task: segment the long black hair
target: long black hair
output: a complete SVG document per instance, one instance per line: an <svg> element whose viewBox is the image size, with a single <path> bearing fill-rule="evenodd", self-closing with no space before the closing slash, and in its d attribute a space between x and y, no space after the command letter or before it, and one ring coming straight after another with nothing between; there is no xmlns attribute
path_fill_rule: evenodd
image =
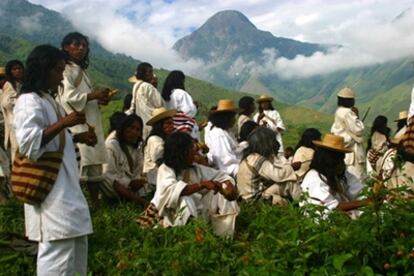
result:
<svg viewBox="0 0 414 276"><path fill-rule="evenodd" d="M117 141L118 139L120 145L126 145L127 143L124 138L124 133L125 129L131 126L134 122L138 122L140 125L142 131L143 126L143 122L141 118L142 117L140 117L134 113L129 115L122 118L121 119L116 129L116 133ZM142 136L139 140L138 138L136 142L133 146L133 147L137 148L142 141Z"/></svg>
<svg viewBox="0 0 414 276"><path fill-rule="evenodd" d="M255 129L259 127L259 125L253 121L247 121L241 126L239 134L239 142L247 141L248 137Z"/></svg>
<svg viewBox="0 0 414 276"><path fill-rule="evenodd" d="M176 89L180 89L185 90L184 81L185 83L185 76L183 72L178 70L175 70L170 72L165 81L164 84L162 91L162 96L165 101L170 101L170 97L173 90Z"/></svg>
<svg viewBox="0 0 414 276"><path fill-rule="evenodd" d="M23 63L19 60L11 60L7 62L5 69L5 80L9 82L10 82L14 89L16 89L17 81L14 77L13 78L12 71L13 67L17 65L21 66L21 67L24 73L24 67Z"/></svg>
<svg viewBox="0 0 414 276"><path fill-rule="evenodd" d="M64 48L74 42L79 42L83 40L86 42L87 49L86 52L85 56L82 61L78 64L82 69L87 69L89 65L89 53L90 51L89 46L89 42L88 37L78 32L71 32L64 37L61 43L61 49L65 52L67 56L67 61L70 58L68 54L65 50Z"/></svg>
<svg viewBox="0 0 414 276"><path fill-rule="evenodd" d="M248 158L246 157L253 153L257 153L267 159L269 159L274 156L277 155L280 147L280 145L276 139L276 135L273 131L268 128L263 128L259 127L252 132L247 139L248 143L248 147L243 151L243 159Z"/></svg>
<svg viewBox="0 0 414 276"><path fill-rule="evenodd" d="M151 64L147 62L142 62L137 66L136 75L137 79L139 79L149 83L151 81L147 79L146 76L148 70L153 68Z"/></svg>
<svg viewBox="0 0 414 276"><path fill-rule="evenodd" d="M236 112L212 112L209 117L209 119L211 122L213 126L218 127L224 130L230 129L234 124L234 119L236 115Z"/></svg>
<svg viewBox="0 0 414 276"><path fill-rule="evenodd" d="M21 93L27 93L34 92L41 95L40 91L46 91L50 88L49 85L49 74L52 69L56 66L59 61L66 61L65 53L53 46L49 45L41 45L36 47L35 47L29 55L26 61L26 66L22 88Z"/></svg>
<svg viewBox="0 0 414 276"><path fill-rule="evenodd" d="M241 98L240 99L238 103L239 108L241 108L244 110L239 114L243 114L247 116L251 115L252 110L252 106L254 106L255 102L254 98L249 96L245 96Z"/></svg>
<svg viewBox="0 0 414 276"><path fill-rule="evenodd" d="M303 146L309 148L315 149L315 146L313 142L315 140L321 140L321 133L318 129L314 128L307 128L303 133L300 140L296 146L295 151L299 149L299 148Z"/></svg>
<svg viewBox="0 0 414 276"><path fill-rule="evenodd" d="M310 165L310 169L314 169L318 172L320 176L324 176L322 179L326 178L326 180L332 194L336 194L338 192L338 188L339 180L344 178L344 175L337 176L337 170L338 164L345 167L345 163L344 161L345 155L344 153L331 150L319 147L317 147Z"/></svg>
<svg viewBox="0 0 414 276"><path fill-rule="evenodd" d="M374 120L373 124L371 128L370 139L368 139L368 148L369 150L372 146L372 142L371 139L374 133L377 132L378 132L386 136L388 142L391 130L387 125L388 120L385 116L381 115L378 115Z"/></svg>
<svg viewBox="0 0 414 276"><path fill-rule="evenodd" d="M339 97L338 95L337 100L337 105L340 106L344 107L349 108L353 107L355 104L355 99L353 98L347 98Z"/></svg>
<svg viewBox="0 0 414 276"><path fill-rule="evenodd" d="M168 137L165 141L164 150L164 155L162 160L164 164L173 169L177 175L187 168L188 168L188 157L191 153L193 149L193 141L192 137L188 134L183 132L175 132Z"/></svg>

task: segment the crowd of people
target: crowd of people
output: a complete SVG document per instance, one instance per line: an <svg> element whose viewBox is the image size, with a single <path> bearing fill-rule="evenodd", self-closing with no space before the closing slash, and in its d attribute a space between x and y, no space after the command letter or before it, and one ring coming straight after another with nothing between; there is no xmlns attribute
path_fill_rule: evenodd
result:
<svg viewBox="0 0 414 276"><path fill-rule="evenodd" d="M201 124L196 121L197 105L185 87L185 74L177 69L169 73L160 93L157 88L158 80L150 63L144 62L139 64L135 73L129 80L133 84L132 92L125 97L123 109L116 112L110 118L110 131L105 139L100 107L108 104L113 94L110 88L95 88L87 71L89 63L89 40L82 34L74 32L62 38L61 49L48 45L41 45L34 48L24 64L17 60L10 61L0 71L1 105L4 148L0 148L0 199L3 203L13 195L10 177L16 155L23 155L35 162L46 152L64 150L57 179L45 200L39 204L24 204L26 235L38 244L37 275L87 274L87 236L93 232L89 207L80 184L85 185L88 191L91 208L98 209L103 200L123 200L135 202L146 210L137 216L137 222L143 227L171 227L185 224L193 217L199 217L210 223L217 235L233 235L241 201L266 203L283 207L294 200L301 205L312 204L326 206L322 218L335 208L356 219L360 213L359 207L369 204L370 199L361 196L365 178L371 175L383 180L389 189L404 185L413 190L414 162L414 103L412 98L409 112L401 112L396 120L398 127L397 133L392 135L385 116L376 117L372 126L367 147L364 147L364 134L367 130L355 104L355 94L351 88L345 87L337 93L338 105L330 132L324 135L316 128L309 128L304 131L296 147L284 147L283 134L288 131L279 112L272 106L273 98L264 94L255 99L249 96L241 97L238 104L228 99L221 99L210 110L207 123ZM412 197L406 193L407 200Z"/></svg>

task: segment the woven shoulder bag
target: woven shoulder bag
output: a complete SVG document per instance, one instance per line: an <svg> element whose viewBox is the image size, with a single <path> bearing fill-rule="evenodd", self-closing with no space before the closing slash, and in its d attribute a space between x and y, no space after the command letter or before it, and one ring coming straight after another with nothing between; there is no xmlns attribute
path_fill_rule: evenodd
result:
<svg viewBox="0 0 414 276"><path fill-rule="evenodd" d="M56 181L62 161L65 144L65 130L62 130L59 135L59 149L55 152L45 152L37 161L32 161L25 156L17 152L13 163L11 175L11 182L12 190L16 198L21 202L33 205L40 205L45 199L51 190ZM52 100L48 99L48 95L44 96L50 103L56 112L58 120L61 119L61 116Z"/></svg>

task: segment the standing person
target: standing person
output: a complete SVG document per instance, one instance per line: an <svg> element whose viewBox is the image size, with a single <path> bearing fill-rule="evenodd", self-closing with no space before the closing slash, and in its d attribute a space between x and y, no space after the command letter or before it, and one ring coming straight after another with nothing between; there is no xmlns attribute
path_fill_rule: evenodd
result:
<svg viewBox="0 0 414 276"><path fill-rule="evenodd" d="M71 112L68 116L53 99L63 78L63 72L65 68L65 54L56 48L49 45L42 45L33 49L26 62L26 74L21 94L17 99L14 111L14 125L19 152L35 162L45 152L58 150L60 141L60 133L64 131L64 152L58 175L53 187L43 202L38 205L24 204L26 233L29 239L38 242L37 269L37 275L87 275L87 258L88 246L87 235L92 234L92 225L88 206L79 184L79 172L76 157L74 144L67 128L85 123L85 114L80 112ZM96 136L90 132L75 134L73 139L80 142L96 143Z"/></svg>
<svg viewBox="0 0 414 276"><path fill-rule="evenodd" d="M151 117L154 109L163 107L164 104L161 95L155 87L150 83L154 81L154 76L153 69L152 65L146 62L142 62L137 66L137 70L135 76L131 77L129 81L135 82L132 92L132 99L130 107L126 112L128 114L136 113L136 114L143 119L144 125L143 137L145 140L151 130L151 127L146 124Z"/></svg>
<svg viewBox="0 0 414 276"><path fill-rule="evenodd" d="M339 91L337 95L338 99L338 107L335 113L335 119L331 129L331 133L344 137L345 147L351 149L351 152L347 153L345 157L345 163L349 172L355 175L358 179L362 178L364 174L365 152L363 145L364 125L363 121L359 119L359 112L355 106L355 98L354 93L350 88L346 87Z"/></svg>
<svg viewBox="0 0 414 276"><path fill-rule="evenodd" d="M341 210L345 212L353 218L356 218L359 213L355 210L367 204L367 200L359 200L359 196L363 186L359 180L352 174L348 171L344 161L345 153L349 153L352 151L346 148L343 137L330 134L326 134L322 141L314 141L317 148L315 152L314 156L310 165L310 169L305 176L301 185L302 191L308 193L309 197L302 203L313 204L326 207L325 215L335 209Z"/></svg>
<svg viewBox="0 0 414 276"><path fill-rule="evenodd" d="M280 145L279 153L283 154L284 150L282 138L282 135L285 130L285 127L282 119L278 111L274 109L271 103L274 99L265 95L261 95L256 101L259 105L259 111L255 115L253 119L257 123L261 126L268 127L276 133L276 138Z"/></svg>
<svg viewBox="0 0 414 276"><path fill-rule="evenodd" d="M4 204L7 202L7 198L12 195L11 188L9 184L10 172L10 159L7 154L4 150L4 120L3 113L0 107L0 204ZM0 67L0 99L2 98L3 88L4 83L6 82L5 77L5 72L6 72L4 67Z"/></svg>
<svg viewBox="0 0 414 276"><path fill-rule="evenodd" d="M368 141L367 154L367 173L372 173L370 172L376 171L377 162L381 157L388 149L390 144L389 142L391 129L387 125L387 118L381 115L376 117L371 128L371 132L370 137Z"/></svg>
<svg viewBox="0 0 414 276"><path fill-rule="evenodd" d="M167 77L164 83L162 91L162 98L164 99L166 108L169 109L177 109L177 114L173 117L175 128L178 132L186 132L190 134L194 139L199 140L199 129L195 119L197 112L197 108L190 94L187 91L186 93L184 84L185 80L185 76L182 71L174 70Z"/></svg>
<svg viewBox="0 0 414 276"><path fill-rule="evenodd" d="M205 136L205 141L210 150L207 155L209 163L218 169L233 177L235 177L238 171L240 162L242 155L242 151L234 135L231 131L231 128L235 125L236 121L235 116L241 109L236 108L232 100L223 99L218 102L216 109L211 111L209 118L212 124L208 133L208 136Z"/></svg>
<svg viewBox="0 0 414 276"><path fill-rule="evenodd" d="M10 151L11 161L13 162L15 154L17 147L15 133L13 127L13 111L15 103L17 96L20 92L22 85L24 70L24 66L22 62L18 60L10 60L6 65L5 79L6 81L3 87L3 93L1 99L1 108L3 113L4 119L4 125L5 129L4 138L4 149Z"/></svg>
<svg viewBox="0 0 414 276"><path fill-rule="evenodd" d="M233 179L224 173L208 167L194 163L195 148L193 139L186 133L181 133L177 132L169 136L165 142L165 152L162 160L163 162L158 171L156 192L151 202L154 207L158 210L158 214L162 219L162 226L166 227L182 225L186 224L191 217L198 217L212 223L212 227L216 234L221 235L232 235L235 228L235 221L239 211L239 207L236 201L237 195Z"/></svg>
<svg viewBox="0 0 414 276"><path fill-rule="evenodd" d="M159 163L164 153L164 141L169 135L173 133L174 129L173 117L176 113L176 109L168 110L163 107L153 110L153 116L148 120L146 124L152 127L151 131L145 141L144 146L144 158L143 173L146 174L148 183L156 185L157 178L157 174Z"/></svg>
<svg viewBox="0 0 414 276"><path fill-rule="evenodd" d="M252 121L251 115L255 112L256 108L255 103L255 99L249 96L244 96L239 100L238 105L241 110L242 108L242 110L238 117L237 122L238 135L240 138L240 134L242 126L245 122Z"/></svg>
<svg viewBox="0 0 414 276"><path fill-rule="evenodd" d="M72 133L76 134L90 130L95 132L98 140L96 146L90 146L83 144L78 145L79 147L81 159L81 181L87 184L93 208L98 208L98 200L99 184L103 181L102 172L102 166L106 161L106 153L104 136L99 105L107 105L110 99L109 94L109 89L105 88L94 90L90 79L86 71L89 64L89 45L88 38L82 34L75 32L66 35L63 39L61 45L62 50L66 53L68 61L64 73L63 87L59 90L59 100L67 113L85 111L86 123L74 126L70 129Z"/></svg>
<svg viewBox="0 0 414 276"><path fill-rule="evenodd" d="M296 147L295 153L293 157L293 162L302 162L299 170L295 171L299 181L301 181L310 167L310 164L313 158L315 147L314 141L321 141L321 134L319 130L315 128L307 128L303 133L299 142Z"/></svg>
<svg viewBox="0 0 414 276"><path fill-rule="evenodd" d="M116 132L108 137L106 141L106 147L108 155L108 162L103 166L104 180L103 190L105 195L110 198L123 198L137 203L146 206L147 202L142 198L146 193L146 182L142 175L143 162L142 145L142 132L143 124L142 120L135 113L121 118L118 122Z"/></svg>

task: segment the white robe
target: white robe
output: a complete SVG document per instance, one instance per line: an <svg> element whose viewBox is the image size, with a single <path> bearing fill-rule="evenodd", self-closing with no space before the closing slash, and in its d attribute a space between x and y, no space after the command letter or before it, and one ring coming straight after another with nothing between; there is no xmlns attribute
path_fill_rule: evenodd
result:
<svg viewBox="0 0 414 276"><path fill-rule="evenodd" d="M336 111L335 115L335 119L333 124L331 128L331 132L335 135L342 136L344 139L345 147L353 150L345 155L345 163L349 171L360 179L364 176L364 165L366 161L365 156L365 151L363 146L364 124L356 115L350 108L339 106Z"/></svg>
<svg viewBox="0 0 414 276"><path fill-rule="evenodd" d="M125 113L129 114L136 113L142 119L144 124L143 135L143 140L150 134L151 127L146 125L146 122L152 117L152 113L154 109L162 107L164 103L161 95L155 87L149 83L139 80L134 85L132 91L132 97L130 109Z"/></svg>
<svg viewBox="0 0 414 276"><path fill-rule="evenodd" d="M13 112L17 96L20 92L22 84L16 82L16 90L10 82L6 82L3 87L3 92L1 96L0 102L4 120L4 147L7 151L9 149L11 153L12 160L14 160L15 151L16 151L18 147L17 144L15 134L13 127Z"/></svg>
<svg viewBox="0 0 414 276"><path fill-rule="evenodd" d="M115 181L124 187L129 189L129 185L132 180L141 179L143 178L142 174L143 164L143 154L140 146L136 148L130 146L126 146L132 160L132 169L131 169L126 155L122 149L116 137L116 133L114 130L107 138L105 143L108 157L107 162L103 165L104 185L106 195L110 197L118 197L113 187ZM139 195L143 196L149 191L147 186L145 186L139 190Z"/></svg>
<svg viewBox="0 0 414 276"><path fill-rule="evenodd" d="M412 88L411 97L411 101L410 103L408 116L407 121L407 123L414 114L414 87Z"/></svg>
<svg viewBox="0 0 414 276"><path fill-rule="evenodd" d="M218 169L222 171L231 176L235 177L238 171L242 155L242 150L233 134L228 131L222 129L218 127L213 127L208 133L208 139L204 140L209 148L209 151L207 155L209 163L213 165Z"/></svg>
<svg viewBox="0 0 414 276"><path fill-rule="evenodd" d="M199 217L212 222L213 228L217 234L233 234L235 225L235 219L239 212L239 208L236 201L230 201L226 199L219 193L214 194L214 191L210 191L205 189L187 196L180 196L185 187L190 184L199 183L200 181L211 180L221 182L228 180L234 184L234 180L226 174L212 168L196 164L191 168L187 169L188 177L187 183L184 179L184 172L178 175L176 175L173 169L163 164L158 169L157 186L154 197L151 201L159 211L159 215L163 218L163 227L182 225L186 224L190 216Z"/></svg>
<svg viewBox="0 0 414 276"><path fill-rule="evenodd" d="M43 203L39 206L35 206L27 204L24 205L25 213L26 234L30 240L39 241L51 241L72 238L86 235L92 233L92 225L88 206L79 184L79 173L72 136L65 129L65 143L63 159L56 182ZM57 151L59 143L59 135L55 136L52 140L42 147L41 142L44 129L57 121L57 116L55 111L49 102L45 97L49 97L50 101L54 101L50 96L45 94L41 97L34 93L27 94L23 94L17 99L14 111L14 126L16 133L17 142L21 153L26 155L32 160L37 160L45 151ZM60 108L63 117L65 113Z"/></svg>
<svg viewBox="0 0 414 276"><path fill-rule="evenodd" d="M270 129L274 131L276 134L276 138L280 145L279 153L283 153L284 149L282 137L282 132L286 130L282 119L278 111L274 110L265 110L263 111L265 115L259 122L259 125L263 125L265 121L266 122L266 126ZM254 115L253 120L256 123L259 116L258 112ZM277 130L279 127L282 131Z"/></svg>
<svg viewBox="0 0 414 276"><path fill-rule="evenodd" d="M319 174L316 170L312 169L305 176L301 185L302 190L304 193L307 192L309 196L304 202L301 202L301 205L307 204L311 204L318 205L326 207L325 211L325 215L333 210L338 206L340 202L347 202L357 200L363 187L360 181L352 174L347 171L346 170L345 175L346 181L341 181L340 184L344 192L343 194L337 193L335 195L331 192L329 187L326 181L323 176ZM356 218L360 212L356 210L352 210L349 214L351 217Z"/></svg>
<svg viewBox="0 0 414 276"><path fill-rule="evenodd" d="M151 135L148 139L144 149L144 158L143 171L147 176L147 181L151 184L155 185L156 183L158 166L157 166L156 162L163 157L164 151L164 140L160 137L155 135Z"/></svg>
<svg viewBox="0 0 414 276"><path fill-rule="evenodd" d="M83 111L85 112L86 121L92 126L94 126L97 139L97 143L94 147L84 144L78 144L81 157L81 167L92 165L100 165L106 163L106 153L103 129L101 115L97 100L87 101L87 95L93 92L91 82L86 72L78 65L74 63L70 63L66 65L64 73L63 88L60 88L58 100L68 114L74 112L68 103L78 111L78 112ZM81 133L89 130L86 124L72 126L70 129L73 134ZM82 77L80 83L76 83L81 73Z"/></svg>

